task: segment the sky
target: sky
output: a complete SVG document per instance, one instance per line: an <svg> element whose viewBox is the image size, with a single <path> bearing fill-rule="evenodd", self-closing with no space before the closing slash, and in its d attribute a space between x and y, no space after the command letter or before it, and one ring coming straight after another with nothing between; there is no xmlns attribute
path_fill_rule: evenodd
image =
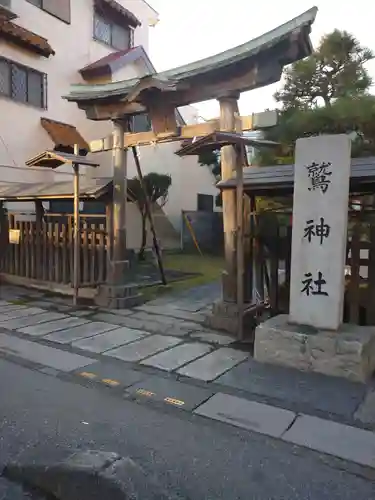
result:
<svg viewBox="0 0 375 500"><path fill-rule="evenodd" d="M335 0L284 0L280 3L273 0L261 0L255 3L249 0L149 0L150 5L159 12L160 21L154 28L150 28L150 57L158 71L169 69L215 54L246 42L284 23L314 6L318 7L318 14L312 27L311 38L315 47L323 35L332 31L336 28L347 31L357 37L361 43L375 51L374 21L375 17L375 4L370 0L343 1ZM280 87L279 83L241 94L239 105L241 114L246 115L277 107L272 95ZM203 118L213 118L219 116L219 104L215 101L194 104ZM370 61L367 67L375 81L375 61Z"/></svg>

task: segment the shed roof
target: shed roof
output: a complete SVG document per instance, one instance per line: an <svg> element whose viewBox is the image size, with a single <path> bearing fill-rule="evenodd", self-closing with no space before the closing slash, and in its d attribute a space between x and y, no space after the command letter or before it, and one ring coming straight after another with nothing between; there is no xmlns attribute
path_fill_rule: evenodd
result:
<svg viewBox="0 0 375 500"><path fill-rule="evenodd" d="M0 183L0 200L9 201L24 201L45 200L74 199L74 186L72 181L58 181L60 182L38 183ZM111 178L88 179L80 178L79 188L80 194L79 193L80 200L97 200L107 195L112 196L113 186L113 182ZM127 199L132 202L136 201L135 196L131 189L128 186Z"/></svg>
<svg viewBox="0 0 375 500"><path fill-rule="evenodd" d="M94 162L86 157L63 152L47 151L41 153L35 157L25 162L27 166L47 167L52 169L57 168L65 164L77 164L87 166L97 167L100 165L98 163Z"/></svg>
<svg viewBox="0 0 375 500"><path fill-rule="evenodd" d="M12 201L25 201L59 199L70 199L74 197L74 187L72 181L64 181L60 182L38 183L6 183L0 184L0 200ZM109 192L112 184L110 179L87 179L81 178L79 187L80 193L80 199L98 199Z"/></svg>
<svg viewBox="0 0 375 500"><path fill-rule="evenodd" d="M251 166L243 168L243 176L244 190L248 192L256 195L260 194L274 196L279 196L282 194L292 193L294 186L294 164L288 165L279 165L260 167ZM361 192L373 192L375 184L375 157L367 157L365 158L353 158L351 162L351 192L357 190ZM233 189L236 185L236 179L234 175L232 178L226 181L220 181L216 186L221 189Z"/></svg>
<svg viewBox="0 0 375 500"><path fill-rule="evenodd" d="M248 89L276 82L280 77L283 65L289 64L310 54L312 50L309 34L311 25L314 21L317 13L317 8L313 7L299 16L268 32L246 43L212 56L166 71L157 74L146 82L146 87L164 88L164 90L177 90L176 85L199 76L207 76L218 70L227 70L231 67L240 70L246 63L270 49L277 47L283 47L283 57L279 54L277 58L278 64L272 69L272 61L263 61L263 66L268 69L267 77L262 78L256 83L248 81ZM144 82L139 77L127 80L102 84L90 85L80 84L72 85L70 94L63 97L70 101L83 102L98 99L106 99L115 97L122 98L129 94L136 95L139 85L143 86L140 90L144 90ZM286 40L290 40L293 36L295 50L288 50L284 43ZM189 104L182 101L179 105Z"/></svg>

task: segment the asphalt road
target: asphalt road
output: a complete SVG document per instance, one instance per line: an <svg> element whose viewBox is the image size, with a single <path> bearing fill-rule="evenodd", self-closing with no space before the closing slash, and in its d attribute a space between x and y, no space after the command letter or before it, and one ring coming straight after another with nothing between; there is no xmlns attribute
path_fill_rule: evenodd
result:
<svg viewBox="0 0 375 500"><path fill-rule="evenodd" d="M0 466L23 455L40 453L52 460L57 446L72 449L99 449L116 452L124 456L130 456L173 492L191 500L235 500L295 500L367 500L375 496L375 483L346 469L346 465L313 452L256 434L240 431L230 426L192 416L181 410L166 411L124 400L109 392L68 382L0 360ZM0 499L17 499L16 495L4 496L8 485L0 480Z"/></svg>

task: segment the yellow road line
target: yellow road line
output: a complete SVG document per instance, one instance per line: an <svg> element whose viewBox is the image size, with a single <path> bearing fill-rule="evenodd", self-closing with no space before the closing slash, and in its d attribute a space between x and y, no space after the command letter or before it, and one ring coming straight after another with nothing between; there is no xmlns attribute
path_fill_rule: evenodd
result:
<svg viewBox="0 0 375 500"><path fill-rule="evenodd" d="M182 406L186 403L184 401L175 399L174 398L166 397L168 398L164 398L164 401L171 404L178 406Z"/></svg>
<svg viewBox="0 0 375 500"><path fill-rule="evenodd" d="M97 377L94 373L86 372L82 372L80 373L79 374L79 375L85 378L90 379L95 379Z"/></svg>
<svg viewBox="0 0 375 500"><path fill-rule="evenodd" d="M107 379L102 379L102 382L106 384L107 385L115 387L120 385L120 382L116 381L117 380Z"/></svg>
<svg viewBox="0 0 375 500"><path fill-rule="evenodd" d="M137 392L137 394L150 397L151 396L156 395L153 392L145 390L146 389L139 389L135 392Z"/></svg>

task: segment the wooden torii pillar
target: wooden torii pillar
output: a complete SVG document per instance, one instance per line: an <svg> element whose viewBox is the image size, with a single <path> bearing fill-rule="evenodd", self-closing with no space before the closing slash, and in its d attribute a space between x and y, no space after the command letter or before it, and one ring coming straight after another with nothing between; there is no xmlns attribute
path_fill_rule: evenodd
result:
<svg viewBox="0 0 375 500"><path fill-rule="evenodd" d="M223 273L223 300L229 302L236 302L236 226L236 195L235 190L223 190L222 195L223 223L224 237L225 269ZM239 94L230 94L219 99L220 109L220 131L227 132L236 132L238 127L236 118L238 117L238 102ZM221 178L223 181L231 179L236 172L237 156L235 149L232 145L221 147Z"/></svg>

